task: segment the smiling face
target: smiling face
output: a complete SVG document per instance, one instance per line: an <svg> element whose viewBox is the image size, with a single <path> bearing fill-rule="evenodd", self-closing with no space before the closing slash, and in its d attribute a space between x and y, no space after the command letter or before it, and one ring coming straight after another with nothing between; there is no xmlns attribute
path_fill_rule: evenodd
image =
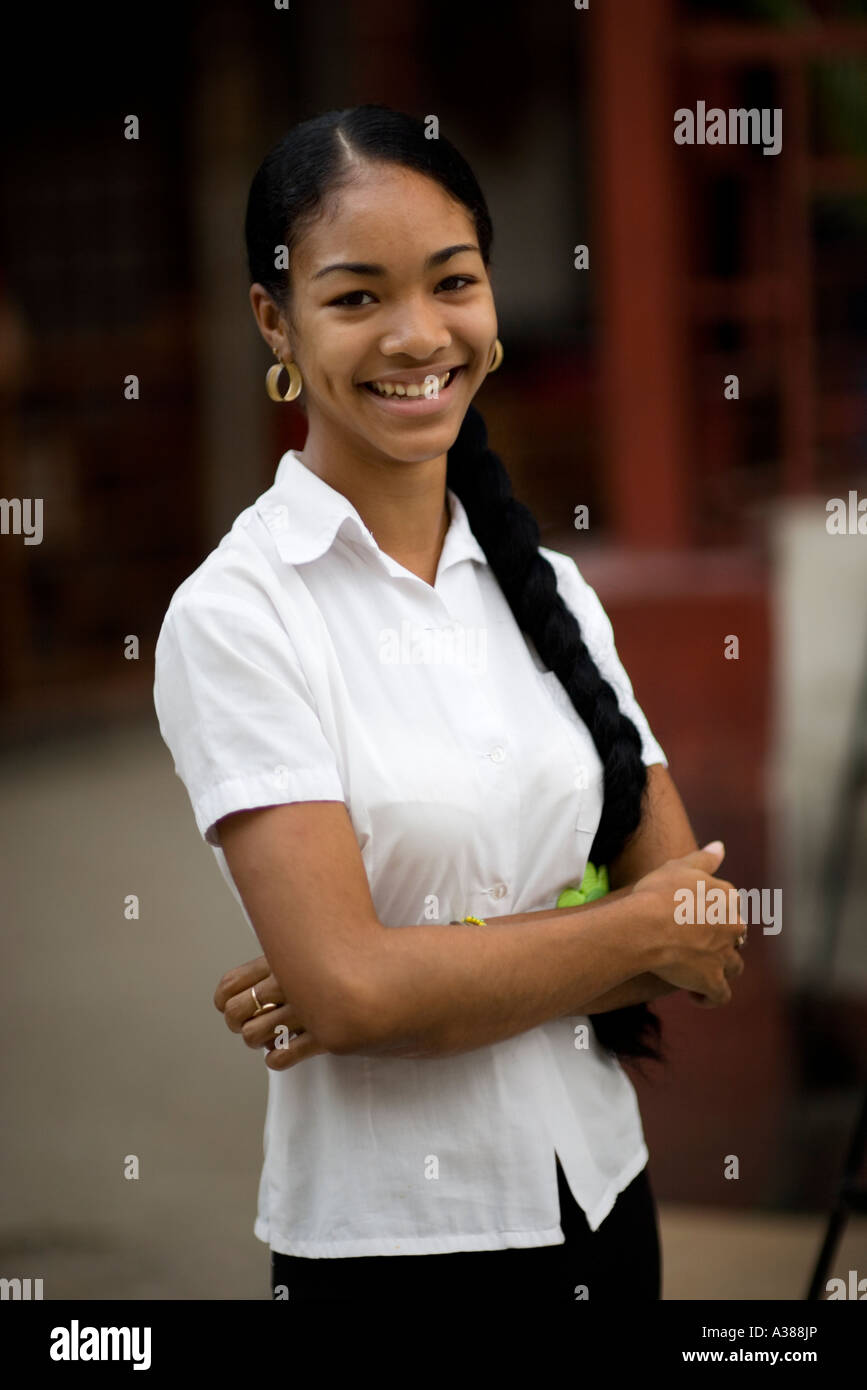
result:
<svg viewBox="0 0 867 1390"><path fill-rule="evenodd" d="M444 455L456 439L466 409L487 374L498 329L493 298L471 214L432 179L400 166L377 163L362 166L360 176L325 200L322 216L301 236L290 259L292 295L281 344L301 368L311 439L318 447L416 463Z"/></svg>

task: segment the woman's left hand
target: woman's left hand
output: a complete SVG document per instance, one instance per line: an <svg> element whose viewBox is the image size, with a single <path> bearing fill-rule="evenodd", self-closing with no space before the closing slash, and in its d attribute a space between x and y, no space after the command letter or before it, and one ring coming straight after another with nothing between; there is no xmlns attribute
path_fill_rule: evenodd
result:
<svg viewBox="0 0 867 1390"><path fill-rule="evenodd" d="M294 1007L286 1002L282 987L271 971L266 957L261 956L225 973L215 991L214 1004L223 1014L230 1031L241 1034L249 1048L267 1048L266 1065L273 1070L284 1070L311 1056L327 1052L306 1028ZM272 1006L258 1013L252 991L254 987L260 1006Z"/></svg>

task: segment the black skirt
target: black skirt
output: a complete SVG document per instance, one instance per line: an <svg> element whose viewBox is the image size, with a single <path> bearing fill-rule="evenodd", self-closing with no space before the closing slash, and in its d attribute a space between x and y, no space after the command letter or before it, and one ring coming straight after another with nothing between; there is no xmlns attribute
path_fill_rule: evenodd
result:
<svg viewBox="0 0 867 1390"><path fill-rule="evenodd" d="M289 1302L381 1299L458 1298L464 1301L490 1297L499 1301L510 1296L524 1300L652 1301L660 1299L661 1263L656 1207L646 1166L620 1194L596 1232L590 1230L583 1212L573 1198L558 1158L557 1175L564 1244L490 1251L421 1255L330 1258L305 1258L271 1252L271 1297Z"/></svg>

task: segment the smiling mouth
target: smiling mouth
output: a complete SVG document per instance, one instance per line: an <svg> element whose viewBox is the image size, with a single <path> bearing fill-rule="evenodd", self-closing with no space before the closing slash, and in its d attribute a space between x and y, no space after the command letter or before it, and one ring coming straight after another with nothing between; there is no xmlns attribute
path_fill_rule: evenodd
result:
<svg viewBox="0 0 867 1390"><path fill-rule="evenodd" d="M429 373L430 380L419 383L409 384L386 382L379 384L374 381L361 383L362 388L379 398L395 402L404 401L415 401L427 399L436 399L444 394L451 386L463 369L462 364L448 370L445 374L433 372ZM436 389L432 390L432 383L436 383Z"/></svg>

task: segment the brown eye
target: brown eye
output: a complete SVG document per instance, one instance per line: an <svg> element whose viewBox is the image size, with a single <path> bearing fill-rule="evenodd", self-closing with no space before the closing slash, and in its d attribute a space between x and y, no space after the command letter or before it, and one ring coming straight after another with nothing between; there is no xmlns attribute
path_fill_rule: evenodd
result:
<svg viewBox="0 0 867 1390"><path fill-rule="evenodd" d="M356 297L367 295L372 301L373 297L366 291L357 290L329 302L329 306L364 307L357 302ZM354 304L349 301L356 301Z"/></svg>
<svg viewBox="0 0 867 1390"><path fill-rule="evenodd" d="M448 293L452 290L463 288L464 285L476 283L475 278L467 276L453 275L440 282L439 288L446 287ZM457 285L453 282L460 281L464 284Z"/></svg>

